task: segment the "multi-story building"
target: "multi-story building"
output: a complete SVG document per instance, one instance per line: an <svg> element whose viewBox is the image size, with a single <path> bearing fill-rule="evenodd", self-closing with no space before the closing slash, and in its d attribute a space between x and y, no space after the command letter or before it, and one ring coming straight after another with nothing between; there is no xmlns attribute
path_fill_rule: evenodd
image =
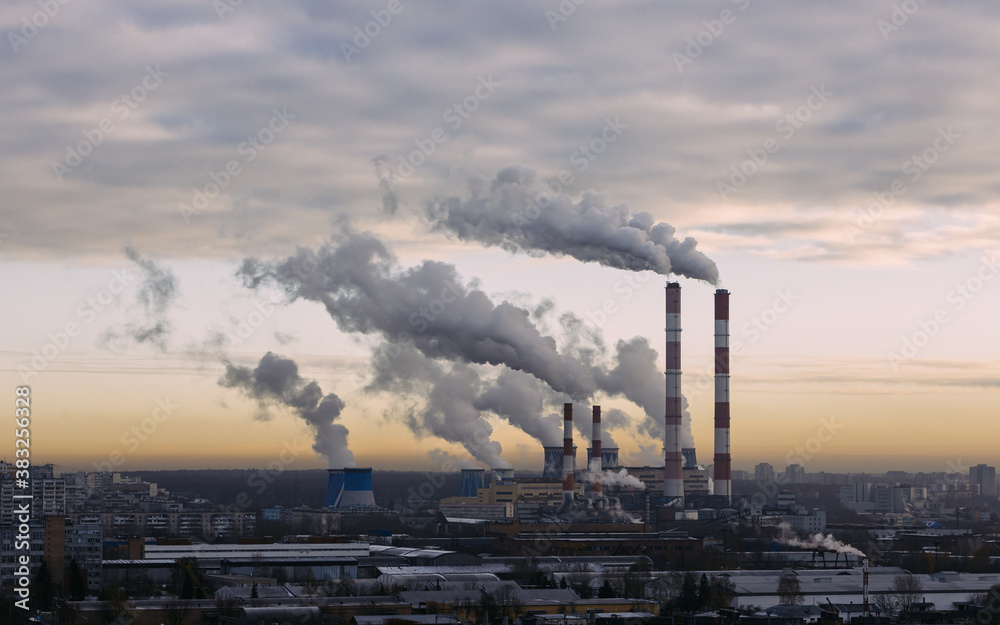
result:
<svg viewBox="0 0 1000 625"><path fill-rule="evenodd" d="M804 483L805 481L805 468L798 464L789 464L785 470L785 478L787 483L795 484Z"/></svg>
<svg viewBox="0 0 1000 625"><path fill-rule="evenodd" d="M814 509L808 513L795 513L782 515L782 522L788 524L791 529L804 533L810 533L825 532L826 528L826 511L818 509Z"/></svg>
<svg viewBox="0 0 1000 625"><path fill-rule="evenodd" d="M115 512L76 512L68 514L67 518L75 525L84 524L96 524L101 526L105 536L126 536L137 535L212 538L222 536L244 536L253 534L256 529L256 514L252 512L238 511L196 511L164 512L127 511Z"/></svg>
<svg viewBox="0 0 1000 625"><path fill-rule="evenodd" d="M64 516L66 509L66 498L65 479L48 477L46 478L32 480L32 487L34 502L34 514L39 518L51 515Z"/></svg>
<svg viewBox="0 0 1000 625"><path fill-rule="evenodd" d="M65 559L67 563L74 559L86 575L88 590L100 590L101 586L102 540L102 530L100 524L84 524L82 525L67 525L65 533Z"/></svg>
<svg viewBox="0 0 1000 625"><path fill-rule="evenodd" d="M863 503L871 502L871 484L866 482L856 482L849 486L842 486L840 490L840 502L846 506Z"/></svg>
<svg viewBox="0 0 1000 625"><path fill-rule="evenodd" d="M907 495L909 494L909 487L901 487L882 485L877 485L871 490L871 495L874 506L873 510L877 513L901 513L905 511Z"/></svg>
<svg viewBox="0 0 1000 625"><path fill-rule="evenodd" d="M754 477L755 481L765 483L774 481L775 477L775 472L773 466L768 463L760 463L755 466Z"/></svg>
<svg viewBox="0 0 1000 625"><path fill-rule="evenodd" d="M996 468L983 464L979 464L970 468L969 473L970 490L975 494L993 497L997 496L996 479Z"/></svg>

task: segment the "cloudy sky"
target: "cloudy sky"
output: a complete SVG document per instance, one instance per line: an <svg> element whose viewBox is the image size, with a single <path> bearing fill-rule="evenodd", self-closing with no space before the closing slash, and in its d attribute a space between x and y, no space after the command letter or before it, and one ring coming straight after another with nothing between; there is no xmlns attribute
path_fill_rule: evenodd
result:
<svg viewBox="0 0 1000 625"><path fill-rule="evenodd" d="M511 165L534 171L533 190L639 213L675 226L678 238L693 237L719 268L719 286L732 291L733 388L733 467L799 462L809 470L945 470L952 466L998 461L1000 374L995 325L1000 302L1000 224L996 66L1000 7L987 1L701 2L458 2L391 0L352 4L210 0L130 3L15 2L0 6L0 82L0 273L5 287L1 367L10 398L24 382L32 388L32 459L69 469L264 466L290 445L298 449L294 468L327 466L312 447L315 424L293 403L310 381L344 401L336 422L350 430L349 446L360 466L435 468L447 454L471 460L469 450L434 433L434 394L416 382L403 397L378 386L371 356L385 337L347 330L317 301L272 284L249 289L239 271L247 258L276 263L348 230L382 240L396 275L429 259L453 265L465 286L539 314L531 319L565 353L583 353L611 368L618 341L647 336L662 362L664 276L484 244L435 226L429 216L445 197L469 198ZM683 284L684 384L701 461L710 461L712 442L712 284L671 275ZM598 393L593 400L625 412L612 432L627 462L655 462L661 451L636 403ZM538 469L537 440L488 410L473 417L487 422L506 462ZM268 351L298 364L290 386L272 394L222 376L255 369ZM470 368L486 387L505 367L473 364ZM556 412L564 398L546 389L544 414ZM429 363L459 376L469 373L448 359ZM13 460L14 440L8 428L0 456Z"/></svg>

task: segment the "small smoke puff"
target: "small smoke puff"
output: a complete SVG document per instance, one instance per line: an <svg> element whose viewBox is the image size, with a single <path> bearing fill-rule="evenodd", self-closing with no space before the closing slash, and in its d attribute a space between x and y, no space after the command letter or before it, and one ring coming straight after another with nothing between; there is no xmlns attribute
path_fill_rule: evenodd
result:
<svg viewBox="0 0 1000 625"><path fill-rule="evenodd" d="M672 273L713 283L718 283L718 270L714 262L697 249L697 243L693 238L677 239L673 227L665 223L656 223L649 213L633 213L625 203L609 207L603 195L587 191L578 202L566 195L552 196L539 182L533 170L517 165L500 170L488 185L481 177L470 180L468 198L449 197L427 203L425 214L432 228L457 237L532 255L570 256L584 262L594 262L610 267L635 271L653 271L665 275Z"/></svg>
<svg viewBox="0 0 1000 625"><path fill-rule="evenodd" d="M339 417L345 406L342 400L333 393L324 395L318 383L301 377L295 361L268 352L260 360L257 366L253 369L236 365L227 360L223 360L226 370L218 382L222 387L239 389L247 396L257 401L260 409L265 414L268 406L279 405L291 409L309 425L314 434L314 450L326 457L330 468L354 467L354 457L347 444L348 428L334 421Z"/></svg>
<svg viewBox="0 0 1000 625"><path fill-rule="evenodd" d="M102 333L99 339L99 346L119 353L123 352L132 344L148 344L165 351L172 328L167 318L167 314L178 295L177 279L171 270L143 257L133 247L125 247L124 254L143 271L143 279L137 292L136 298L141 307L141 312L133 316L140 317L129 321L118 328L109 328Z"/></svg>
<svg viewBox="0 0 1000 625"><path fill-rule="evenodd" d="M395 189L391 178L391 174L387 169L386 164L389 160L388 156L380 155L372 160L379 183L379 187L382 198L382 208L384 213L392 216L398 212L399 204L399 196Z"/></svg>
<svg viewBox="0 0 1000 625"><path fill-rule="evenodd" d="M808 539L802 539L792 533L790 525L783 522L780 526L781 532L780 541L785 544L792 546L808 549L822 549L847 554L856 555L862 558L867 557L865 553L854 547L838 540L831 535L825 535L821 533L817 533L809 536Z"/></svg>

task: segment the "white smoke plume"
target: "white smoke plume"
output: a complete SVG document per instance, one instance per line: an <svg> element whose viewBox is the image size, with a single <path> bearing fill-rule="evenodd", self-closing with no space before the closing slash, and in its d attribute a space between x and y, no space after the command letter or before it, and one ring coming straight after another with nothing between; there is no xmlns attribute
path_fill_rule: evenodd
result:
<svg viewBox="0 0 1000 625"><path fill-rule="evenodd" d="M676 274L717 284L719 275L715 263L696 248L697 243L693 238L677 239L673 227L665 223L656 223L648 212L633 213L625 203L610 207L604 195L586 192L578 202L566 195L551 197L532 170L521 166L511 166L501 170L492 181L477 177L469 181L470 195L464 198L453 196L428 202L425 213L433 229L467 240L533 255L570 256L584 262L594 262L610 267L636 271L654 271L663 275Z"/></svg>
<svg viewBox="0 0 1000 625"><path fill-rule="evenodd" d="M644 408L648 421L658 422L661 440L665 407L663 371L656 371L656 352L641 338L619 343L616 362L611 370L594 362L607 357L599 336L592 335L572 314L559 317L566 345L558 350L556 338L543 334L535 324L537 317L527 308L505 301L495 302L474 284L464 282L453 265L426 260L413 267L403 269L383 243L369 233L356 233L345 227L329 242L316 249L299 248L294 256L273 263L247 258L238 273L250 289L272 284L282 289L290 301L301 299L320 302L341 331L377 336L383 341L372 358L376 373L369 390L408 396L416 401L405 418L414 432L432 434L463 445L478 460L490 466L501 467L500 444L491 440L492 429L481 413L495 413L545 444L558 444L560 420L546 409L568 400L586 406L598 390L611 396L622 395ZM590 435L590 418L580 414L574 421L586 439ZM494 378L492 366L501 368ZM685 443L690 439L689 419Z"/></svg>
<svg viewBox="0 0 1000 625"><path fill-rule="evenodd" d="M380 336L387 341L410 344L429 358L481 364L504 365L511 369L528 373L547 383L554 391L585 399L595 391L594 383L586 364L558 352L553 337L542 335L530 320L530 312L507 302L495 303L484 292L463 282L453 265L426 260L414 267L402 269L387 248L372 235L344 229L336 240L317 249L299 248L294 256L276 263L267 263L251 258L245 260L239 272L248 287L255 288L267 282L281 286L290 299L305 299L322 303L341 331Z"/></svg>
<svg viewBox="0 0 1000 625"><path fill-rule="evenodd" d="M543 445L550 446L560 444L562 437L562 416L554 412L545 414L546 405L552 405L560 400L560 396L543 384L537 378L521 372L505 370L497 378L495 384L488 384L479 396L473 401L473 405L479 410L491 412L503 418L537 440Z"/></svg>
<svg viewBox="0 0 1000 625"><path fill-rule="evenodd" d="M644 410L646 417L639 425L639 431L654 439L662 441L665 433L665 373L657 367L658 354L645 337L635 337L629 340L619 341L616 346L616 366L609 370L600 370L595 372L595 382L602 391L609 394L620 394L639 406ZM695 447L691 427L691 419L686 398L682 399L681 447Z"/></svg>
<svg viewBox="0 0 1000 625"><path fill-rule="evenodd" d="M636 477L629 474L625 468L622 468L618 471L606 470L602 471L599 460L593 459L590 464L582 479L586 483L593 483L597 481L606 486L617 486L644 490L646 487L644 483Z"/></svg>
<svg viewBox="0 0 1000 625"><path fill-rule="evenodd" d="M790 546L808 549L821 549L846 554L856 555L862 558L866 557L865 553L854 547L838 540L831 535L825 535L821 533L812 534L806 539L802 539L795 535L788 524L780 524L781 533L779 541Z"/></svg>
<svg viewBox="0 0 1000 625"><path fill-rule="evenodd" d="M502 468L511 466L501 458L502 448L499 442L492 440L493 428L476 404L484 386L478 367L460 362L447 365L430 359L410 344L394 352L395 357L381 362L376 356L375 363L382 363L368 387L368 391L386 393L392 395L394 406L389 409L389 416L398 416L401 409L404 421L417 436L431 435L462 445L476 460L494 468ZM409 406L401 407L403 397L409 402Z"/></svg>
<svg viewBox="0 0 1000 625"><path fill-rule="evenodd" d="M330 468L355 467L354 457L348 446L348 429L336 421L344 407L343 401L333 393L324 395L317 381L301 378L295 361L267 352L255 368L238 366L228 360L224 360L226 371L218 382L223 387L240 389L247 397L256 400L265 416L269 407L277 405L291 409L309 425L314 435L313 449L325 457Z"/></svg>

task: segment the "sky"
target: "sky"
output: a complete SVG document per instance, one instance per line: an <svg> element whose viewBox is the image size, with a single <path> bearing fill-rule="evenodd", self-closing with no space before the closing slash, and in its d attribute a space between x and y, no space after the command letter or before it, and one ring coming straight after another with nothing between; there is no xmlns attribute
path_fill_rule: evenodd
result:
<svg viewBox="0 0 1000 625"><path fill-rule="evenodd" d="M6 288L0 337L0 366L12 416L16 387L30 387L32 463L53 463L63 470L256 467L319 468L334 464L428 470L496 458L522 469L541 468L540 440L527 429L551 430L568 396L552 382L491 356L468 364L439 338L385 369L372 356L394 346L379 304L346 318L371 283L414 286L413 311L435 303L421 279L444 274L506 313L499 331L528 323L559 358L611 370L621 343L645 337L663 371L664 282L682 283L683 385L700 462L710 463L713 445L712 298L717 286L732 292L732 466L803 464L807 471L941 471L998 461L1000 361L996 353L996 313L1000 305L1000 222L996 67L1000 6L984 1L702 2L455 2L395 0L354 3L156 0L130 5L97 0L86 3L9 2L0 7L0 188L0 279ZM440 214L448 206L486 207L487 217L521 191L554 197L565 206L669 224L718 268L718 282L649 267L587 261L560 248L456 229ZM592 402L617 411L608 428L627 464L662 463L661 444L642 407L621 394L601 389L574 401L585 420ZM532 398L539 417L483 402L505 373ZM333 253L361 240L379 248L363 271ZM293 259L328 259L321 272L303 277L280 272ZM15 459L12 427L0 433L0 458ZM487 444L462 444L465 427L489 430ZM330 301L334 273L354 280ZM528 237L542 225L526 211ZM488 220L481 214L464 225L473 231Z"/></svg>

